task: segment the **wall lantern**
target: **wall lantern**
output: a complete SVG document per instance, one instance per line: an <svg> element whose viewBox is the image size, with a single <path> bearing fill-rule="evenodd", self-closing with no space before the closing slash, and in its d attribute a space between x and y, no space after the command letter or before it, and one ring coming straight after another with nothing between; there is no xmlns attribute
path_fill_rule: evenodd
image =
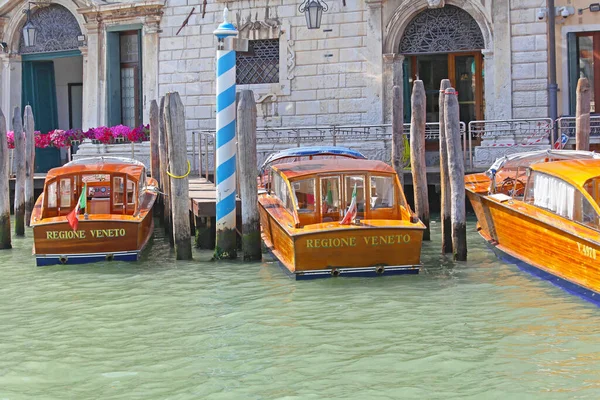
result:
<svg viewBox="0 0 600 400"><path fill-rule="evenodd" d="M27 20L22 30L23 37L24 39L24 43L25 47L30 47L35 46L36 40L37 30L31 21L30 17L31 15L31 10L30 6L31 4L30 2L27 10L24 10L27 16Z"/></svg>
<svg viewBox="0 0 600 400"><path fill-rule="evenodd" d="M308 29L319 29L320 27L323 12L328 11L328 5L322 0L305 0L299 7L299 12L305 13L306 20Z"/></svg>

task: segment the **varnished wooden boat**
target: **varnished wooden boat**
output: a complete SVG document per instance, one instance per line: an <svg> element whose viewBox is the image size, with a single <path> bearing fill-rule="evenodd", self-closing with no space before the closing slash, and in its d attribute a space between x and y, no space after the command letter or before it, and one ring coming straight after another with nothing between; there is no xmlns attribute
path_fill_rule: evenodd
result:
<svg viewBox="0 0 600 400"><path fill-rule="evenodd" d="M279 164L270 167L267 190L259 192L259 207L263 242L292 276L298 279L344 275L416 274L419 270L421 249L424 224L415 217L408 206L394 170L384 162L346 158L301 161ZM350 225L340 223L352 201L352 193L356 193L356 217Z"/></svg>
<svg viewBox="0 0 600 400"><path fill-rule="evenodd" d="M477 217L479 233L498 256L516 264L523 269L584 298L600 305L600 206L600 160L597 154L580 151L542 151L513 156L499 161L486 173L469 175L465 178L467 193Z"/></svg>
<svg viewBox="0 0 600 400"><path fill-rule="evenodd" d="M146 171L143 164L135 160L112 157L96 157L77 160L49 171L44 184L44 191L37 200L31 217L34 239L34 252L38 266L57 264L76 264L108 260L133 261L138 260L141 252L151 237L153 230L152 208L157 196L155 179L146 177ZM66 216L73 211L79 201L85 199L85 208L77 213L73 212L71 216L77 218L76 229ZM83 194L83 189L87 187L87 193Z"/></svg>

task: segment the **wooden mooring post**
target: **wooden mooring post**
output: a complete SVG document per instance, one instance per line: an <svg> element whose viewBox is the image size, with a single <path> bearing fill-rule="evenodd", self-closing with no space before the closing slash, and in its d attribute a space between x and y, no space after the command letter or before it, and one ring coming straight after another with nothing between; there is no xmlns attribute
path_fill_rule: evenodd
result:
<svg viewBox="0 0 600 400"><path fill-rule="evenodd" d="M151 160L150 164L151 170L151 174L152 178L156 179L160 188L161 184L160 167L159 142L159 113L157 101L152 99L149 112L150 130L150 156Z"/></svg>
<svg viewBox="0 0 600 400"><path fill-rule="evenodd" d="M403 160L404 148L403 119L403 112L404 114L403 104L402 87L395 85L392 90L392 148L391 152L392 154L392 163L402 187L404 186L404 164Z"/></svg>
<svg viewBox="0 0 600 400"><path fill-rule="evenodd" d="M161 183L161 189L163 194L162 199L162 216L165 233L169 239L171 245L173 245L172 224L171 208L170 204L171 200L170 182L167 171L169 165L168 152L168 143L166 131L165 116L164 106L165 104L165 97L163 96L160 101L159 114L159 151Z"/></svg>
<svg viewBox="0 0 600 400"><path fill-rule="evenodd" d="M591 97L591 87L588 79L584 77L585 78L579 78L576 90L576 150L584 150L589 151L590 123Z"/></svg>
<svg viewBox="0 0 600 400"><path fill-rule="evenodd" d="M23 133L23 126L20 107L16 106L14 110L12 122L14 135L15 149L15 165L16 171L14 204L15 226L15 236L25 236L25 225L24 221L25 215L25 196L26 164L25 157L26 159L25 139Z"/></svg>
<svg viewBox="0 0 600 400"><path fill-rule="evenodd" d="M173 223L172 230L175 252L177 260L192 260L192 255L189 198L189 186L188 177L191 169L187 154L187 142L185 125L184 106L177 91L165 95L164 114L168 149L170 188L170 200Z"/></svg>
<svg viewBox="0 0 600 400"><path fill-rule="evenodd" d="M1 109L0 112L0 249L8 249L12 248L11 239L10 212L9 179L10 168L9 167L10 155L6 138L7 131L6 128L6 119Z"/></svg>
<svg viewBox="0 0 600 400"><path fill-rule="evenodd" d="M30 226L30 221L35 201L34 196L34 169L35 155L34 132L34 118L31 106L27 105L24 111L25 150L25 185L24 189L25 201L25 222L26 226Z"/></svg>
<svg viewBox="0 0 600 400"><path fill-rule="evenodd" d="M448 169L448 160L447 143L445 127L444 107L444 98L445 90L451 87L450 79L443 79L440 84L439 101L439 142L440 164L440 207L441 231L442 241L441 250L442 254L452 253L452 234L451 211L451 193Z"/></svg>
<svg viewBox="0 0 600 400"><path fill-rule="evenodd" d="M466 225L465 194L464 173L464 163L461 146L460 120L459 117L459 106L456 91L452 88L447 88L444 93L444 119L448 158L448 171L450 183L451 195L452 244L454 260L459 261L467 261Z"/></svg>
<svg viewBox="0 0 600 400"><path fill-rule="evenodd" d="M243 90L240 94L238 104L238 147L239 171L240 193L242 209L242 247L243 259L247 261L262 260L260 228L260 219L258 207L257 182L257 144L256 137L257 115L256 105L253 92L249 90Z"/></svg>
<svg viewBox="0 0 600 400"><path fill-rule="evenodd" d="M430 240L430 222L427 181L426 172L425 148L426 108L426 95L423 82L422 80L415 80L413 86L413 90L411 98L412 111L410 133L410 149L411 169L413 182L415 209L417 216L427 227L423 235L423 240Z"/></svg>

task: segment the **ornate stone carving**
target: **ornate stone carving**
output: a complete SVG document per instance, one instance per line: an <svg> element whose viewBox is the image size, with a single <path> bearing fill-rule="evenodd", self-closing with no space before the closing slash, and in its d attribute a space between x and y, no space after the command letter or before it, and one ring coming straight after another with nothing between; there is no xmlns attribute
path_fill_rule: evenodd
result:
<svg viewBox="0 0 600 400"><path fill-rule="evenodd" d="M444 53L456 51L475 50L484 48L484 39L478 24L469 13L455 6L448 5L442 8L427 9L416 16L408 25L400 43L400 53L407 54L434 53Z"/></svg>
<svg viewBox="0 0 600 400"><path fill-rule="evenodd" d="M432 9L437 8L443 8L445 5L445 0L427 0L428 6L428 8Z"/></svg>
<svg viewBox="0 0 600 400"><path fill-rule="evenodd" d="M290 80L294 79L295 75L294 76L294 71L296 64L295 57L294 42L293 40L290 40L286 41L287 51L288 49L287 58L287 67L288 79Z"/></svg>
<svg viewBox="0 0 600 400"><path fill-rule="evenodd" d="M19 54L25 54L38 53L70 50L74 50L79 48L78 36L81 35L81 30L75 17L71 12L61 5L53 4L49 6L40 8L32 12L31 17L31 22L36 28L36 42L35 46L26 47L22 35L19 44Z"/></svg>

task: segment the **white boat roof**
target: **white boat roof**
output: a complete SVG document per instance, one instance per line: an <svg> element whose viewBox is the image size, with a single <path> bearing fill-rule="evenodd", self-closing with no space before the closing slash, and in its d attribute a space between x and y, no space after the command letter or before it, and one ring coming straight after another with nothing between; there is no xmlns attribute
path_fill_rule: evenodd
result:
<svg viewBox="0 0 600 400"><path fill-rule="evenodd" d="M594 152L578 150L558 150L548 149L544 150L510 154L497 159L486 172L486 175L490 177L494 176L496 172L502 169L509 169L526 168L533 164L542 162L568 160L579 159L600 159L600 155Z"/></svg>
<svg viewBox="0 0 600 400"><path fill-rule="evenodd" d="M64 167L80 165L85 165L108 164L117 164L134 165L142 167L146 167L143 163L137 160L129 158L122 157L106 156L99 156L95 157L90 157L78 159L69 162L62 166Z"/></svg>

